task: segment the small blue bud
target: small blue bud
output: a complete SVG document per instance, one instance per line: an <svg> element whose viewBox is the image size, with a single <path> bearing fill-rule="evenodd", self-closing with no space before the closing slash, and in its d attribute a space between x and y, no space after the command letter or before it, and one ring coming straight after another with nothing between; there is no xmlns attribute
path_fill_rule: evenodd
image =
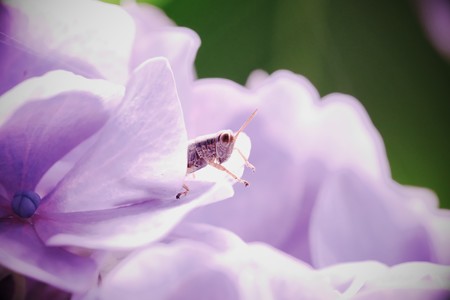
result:
<svg viewBox="0 0 450 300"><path fill-rule="evenodd" d="M17 192L14 196L11 203L12 209L15 214L22 218L28 218L32 216L36 211L39 205L41 200L40 196L36 193L32 191L23 191L21 192Z"/></svg>

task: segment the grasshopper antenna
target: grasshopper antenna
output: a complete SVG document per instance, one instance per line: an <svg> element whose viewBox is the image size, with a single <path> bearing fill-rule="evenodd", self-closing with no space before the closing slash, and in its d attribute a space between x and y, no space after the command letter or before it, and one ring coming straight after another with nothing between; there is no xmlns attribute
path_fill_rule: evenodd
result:
<svg viewBox="0 0 450 300"><path fill-rule="evenodd" d="M256 114L258 110L257 108L249 117L241 127L236 133L235 135L235 139L237 139L238 135L243 131L254 117Z"/></svg>

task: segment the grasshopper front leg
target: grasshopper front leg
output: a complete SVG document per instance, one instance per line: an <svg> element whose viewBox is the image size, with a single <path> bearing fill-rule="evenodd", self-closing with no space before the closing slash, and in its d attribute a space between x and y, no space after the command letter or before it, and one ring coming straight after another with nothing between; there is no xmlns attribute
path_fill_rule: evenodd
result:
<svg viewBox="0 0 450 300"><path fill-rule="evenodd" d="M209 162L208 164L222 171L224 171L230 175L232 177L239 182L244 184L246 186L250 185L249 184L249 182L238 177L223 166L214 162Z"/></svg>

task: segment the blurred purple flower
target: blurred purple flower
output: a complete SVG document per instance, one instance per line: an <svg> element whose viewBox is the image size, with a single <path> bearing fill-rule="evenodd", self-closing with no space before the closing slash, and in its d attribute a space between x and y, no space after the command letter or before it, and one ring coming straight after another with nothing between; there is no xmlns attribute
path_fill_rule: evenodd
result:
<svg viewBox="0 0 450 300"><path fill-rule="evenodd" d="M418 0L417 3L419 15L421 19L426 32L430 40L435 47L442 55L448 59L450 59L450 1L446 0Z"/></svg>
<svg viewBox="0 0 450 300"><path fill-rule="evenodd" d="M252 137L252 162L257 168L256 174L247 176L252 185L250 189L238 189L233 199L196 210L188 217L188 221L203 222L231 230L248 242L255 241L266 242L316 267L322 267L343 262L366 260L375 260L390 265L411 261L425 261L450 264L450 240L447 234L450 227L449 210L438 210L438 203L433 193L424 189L401 186L392 180L382 140L360 103L350 96L339 94L332 94L320 99L319 94L305 78L285 71L280 71L268 77L257 72L250 80L248 89L226 80L216 79L199 80L195 85L193 93L194 110L190 111L186 119L189 133L201 134L203 129L234 128L239 125L239 120L257 106L260 112L246 132ZM214 117L199 119L198 115Z"/></svg>

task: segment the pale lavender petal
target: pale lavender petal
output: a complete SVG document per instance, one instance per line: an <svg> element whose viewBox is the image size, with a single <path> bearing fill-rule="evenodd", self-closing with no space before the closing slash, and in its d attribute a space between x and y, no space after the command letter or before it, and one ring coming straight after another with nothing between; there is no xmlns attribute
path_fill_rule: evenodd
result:
<svg viewBox="0 0 450 300"><path fill-rule="evenodd" d="M438 209L437 202L431 207L423 207L426 205L420 204L415 206L415 210L422 212L423 216L424 222L428 226L430 235L432 240L433 244L434 253L436 257L436 262L447 265L450 265L450 210Z"/></svg>
<svg viewBox="0 0 450 300"><path fill-rule="evenodd" d="M98 274L94 262L88 258L75 255L57 247L46 247L36 235L33 228L28 224L15 221L12 219L7 220L3 219L0 223L0 262L2 265L14 271L47 283L64 290L76 292L83 292L96 282Z"/></svg>
<svg viewBox="0 0 450 300"><path fill-rule="evenodd" d="M357 300L377 300L381 299L390 300L404 299L413 300L448 300L450 296L450 290L443 288L428 289L430 288L417 288L413 286L410 286L406 288L392 288L376 290L365 292L352 298L352 299Z"/></svg>
<svg viewBox="0 0 450 300"><path fill-rule="evenodd" d="M188 239L194 241L200 242L206 244L211 247L215 248L219 252L223 251L224 252L236 247L243 247L246 243L233 233L225 229L201 223L182 223L174 228L172 232L167 236L165 240L182 239Z"/></svg>
<svg viewBox="0 0 450 300"><path fill-rule="evenodd" d="M160 200L154 199L133 205L106 210L102 210L67 213L59 213L43 212L35 223L36 230L41 238L49 245L74 246L96 249L132 249L161 239L174 227L179 223L186 214L197 207L209 204L232 196L233 190L230 184L218 184L214 185L201 183L195 183L192 187L192 191L185 197L179 200L175 199L175 195L170 199Z"/></svg>
<svg viewBox="0 0 450 300"><path fill-rule="evenodd" d="M252 154L249 161L257 168L255 174L245 173L244 177L252 183L246 190L238 187L234 199L195 210L188 220L208 223L229 229L236 233L246 241L263 241L281 249L306 261L310 261L308 234L309 230L309 218L322 183L327 174L344 167L355 168L373 178L388 176L389 171L382 140L361 105L349 96L334 94L320 100L317 92L311 84L304 78L285 71L280 71L266 78L262 78L253 83L254 89L250 90L228 81L215 79L201 80L195 85L193 102L196 106L187 114L187 128L190 135L203 134L207 131L212 131L229 128L236 130L256 107L260 110L246 130L252 141Z"/></svg>
<svg viewBox="0 0 450 300"><path fill-rule="evenodd" d="M317 299L332 299L336 294L319 275L309 267L282 253L263 245L238 245L235 241L225 242L231 235L216 233L214 240L222 239L224 244L236 245L226 250L218 250L198 241L187 239L175 240L168 244L157 244L135 252L124 260L106 276L99 293L101 299L120 299L126 296L135 299L146 299L150 293L153 299L294 299L298 298Z"/></svg>
<svg viewBox="0 0 450 300"><path fill-rule="evenodd" d="M414 262L401 264L390 267L377 262L369 261L363 262L349 263L332 266L318 271L323 275L323 279L327 280L335 289L339 291L344 299L441 299L447 299L450 295L450 267L424 262Z"/></svg>
<svg viewBox="0 0 450 300"><path fill-rule="evenodd" d="M225 270L221 269L214 261L211 249L202 244L186 241L168 245L160 244L134 253L123 261L104 279L100 292L100 299L121 299L125 297L133 299L147 299L149 294L154 299L239 299L239 293L235 278Z"/></svg>
<svg viewBox="0 0 450 300"><path fill-rule="evenodd" d="M0 184L3 185L2 199L10 199L15 192L26 190L33 190L45 172L57 161L76 146L101 128L107 120L112 103L114 91L118 92L119 98L121 88L100 80L89 80L64 71L55 71L38 78L29 79L1 96L0 103L1 110L0 119L3 123L0 129Z"/></svg>
<svg viewBox="0 0 450 300"><path fill-rule="evenodd" d="M197 34L188 28L178 27L160 10L152 6L145 4L138 4L129 2L124 4L124 8L133 18L136 25L136 30L130 64L130 69L132 70L149 58L160 56L167 58L172 68L180 97L183 98L190 92L190 85L195 77L194 62L195 57L200 44L200 40Z"/></svg>
<svg viewBox="0 0 450 300"><path fill-rule="evenodd" d="M419 215L415 210L415 198L420 194L412 193L406 188L392 182L389 186L385 182L373 181L363 174L350 171L342 171L327 180L317 198L317 202L311 218L310 237L312 258L315 265L320 267L342 262L365 260L376 260L391 265L409 261L436 261L431 239L426 226Z"/></svg>
<svg viewBox="0 0 450 300"><path fill-rule="evenodd" d="M0 53L2 69L0 75L1 81L0 94L26 78L41 75L50 70L59 69L69 70L87 77L96 78L105 78L114 82L124 84L128 77L129 72L128 67L134 35L134 25L130 16L118 6L95 1L66 1L43 0L38 2L30 1L10 1L1 9L1 32Z"/></svg>
<svg viewBox="0 0 450 300"><path fill-rule="evenodd" d="M181 110L171 70L165 58L148 60L135 71L129 82L124 100L105 126L93 147L88 152L63 179L53 193L43 200L41 207L53 212L69 212L105 209L155 199L172 199L181 190L186 171L186 159L187 139Z"/></svg>

